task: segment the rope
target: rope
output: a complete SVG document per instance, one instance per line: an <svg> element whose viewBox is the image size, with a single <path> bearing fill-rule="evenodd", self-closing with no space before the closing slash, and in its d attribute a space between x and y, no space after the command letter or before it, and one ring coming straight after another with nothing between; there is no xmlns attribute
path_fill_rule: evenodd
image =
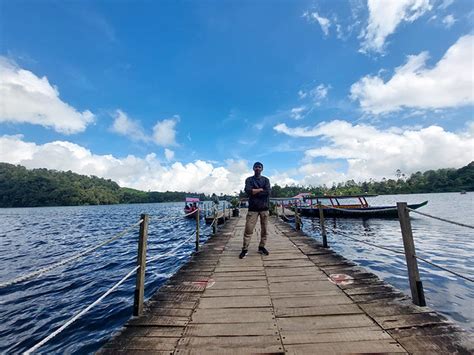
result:
<svg viewBox="0 0 474 355"><path fill-rule="evenodd" d="M474 226L469 225L457 222L434 216L424 213L414 210L410 208L406 208L410 211L421 215L435 219L449 223L460 226L469 228L474 229Z"/></svg>
<svg viewBox="0 0 474 355"><path fill-rule="evenodd" d="M466 280L472 282L474 282L474 279L470 278L458 273L443 267L429 261L423 258L416 255L415 256L416 258L420 260L424 261L424 262L436 267L449 273L453 274Z"/></svg>
<svg viewBox="0 0 474 355"><path fill-rule="evenodd" d="M197 209L189 213L184 215L184 217L185 217L195 214L198 210Z"/></svg>
<svg viewBox="0 0 474 355"><path fill-rule="evenodd" d="M112 242L126 234L129 231L139 225L144 221L141 220L123 231L118 233L113 237L96 246L74 255L71 257L58 262L46 267L40 269L31 273L23 275L12 280L0 283L0 288L2 288L13 285L18 283L23 282L37 276L69 263L89 254L103 246Z"/></svg>
<svg viewBox="0 0 474 355"><path fill-rule="evenodd" d="M376 247L382 249L398 254L406 255L405 254L405 253L401 251L385 247L377 245L376 244L364 241L342 234L343 237L351 239L356 241L362 243Z"/></svg>
<svg viewBox="0 0 474 355"><path fill-rule="evenodd" d="M71 318L62 326L52 333L47 337L23 353L26 355L29 355L35 351L47 342L53 338L82 316L99 303L107 296L111 293L117 288L138 270L141 266L137 266L131 271L98 299L86 308Z"/></svg>
<svg viewBox="0 0 474 355"><path fill-rule="evenodd" d="M189 241L195 237L195 232L193 232L189 237L176 246L171 250L163 254L158 255L148 260L147 263L160 259L168 255L173 253Z"/></svg>

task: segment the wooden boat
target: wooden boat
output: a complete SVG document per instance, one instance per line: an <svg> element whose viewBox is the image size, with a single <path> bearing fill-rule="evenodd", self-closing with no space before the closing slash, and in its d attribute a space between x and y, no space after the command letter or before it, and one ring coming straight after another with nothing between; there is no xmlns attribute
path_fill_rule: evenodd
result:
<svg viewBox="0 0 474 355"><path fill-rule="evenodd" d="M323 206L323 212L325 217L338 217L361 218L389 218L398 217L398 213L397 206L370 206L365 197L373 197L378 195L351 195L339 196L333 195L329 196L323 195L325 196L312 196L304 199L305 204L297 204L298 213L302 216L311 217L319 217L318 202ZM423 201L425 202L414 204L409 204L408 207L412 209L417 209L426 205L429 201ZM358 203L341 203L340 200L346 200L348 199L357 199Z"/></svg>
<svg viewBox="0 0 474 355"><path fill-rule="evenodd" d="M195 213L191 214L191 212L192 212L199 208L200 201L199 198L187 197L186 196L185 202L184 213L186 218L196 218L196 214Z"/></svg>

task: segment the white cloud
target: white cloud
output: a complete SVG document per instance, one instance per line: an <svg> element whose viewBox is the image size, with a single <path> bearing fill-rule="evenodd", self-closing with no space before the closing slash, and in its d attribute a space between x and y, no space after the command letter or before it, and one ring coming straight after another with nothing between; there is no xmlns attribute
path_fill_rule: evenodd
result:
<svg viewBox="0 0 474 355"><path fill-rule="evenodd" d="M310 13L311 12L306 12L303 14L303 18L304 17L310 21L319 23L320 26L325 36L329 36L329 28L331 25L331 21L327 18L325 18L319 15L318 12L314 12Z"/></svg>
<svg viewBox="0 0 474 355"><path fill-rule="evenodd" d="M165 154L165 158L166 156L167 161L169 161L173 160L175 155L174 151L171 150L167 148L165 148L164 152Z"/></svg>
<svg viewBox="0 0 474 355"><path fill-rule="evenodd" d="M326 98L329 90L332 87L329 85L325 86L324 84L320 84L315 88L310 91L310 95L313 99L315 102L319 104L322 100Z"/></svg>
<svg viewBox="0 0 474 355"><path fill-rule="evenodd" d="M327 171L331 179L340 181L348 179L365 180L372 178L393 177L396 169L401 169L405 174L432 169L437 169L447 167L459 168L474 160L474 136L471 130L474 125L470 124L465 132L457 133L449 132L438 126L431 126L423 128L415 128L403 130L399 128L393 129L381 130L369 125L354 125L345 121L334 120L330 122L325 122L314 127L304 127L288 128L284 123L273 127L276 131L294 137L317 137L322 139L326 144L315 143L316 147L305 152L307 162L306 169L311 168L311 160L315 158L331 161L345 160L349 166L346 173L337 173L335 169ZM309 170L302 181L309 181L314 174ZM319 183L326 183L331 182L323 179Z"/></svg>
<svg viewBox="0 0 474 355"><path fill-rule="evenodd" d="M351 86L351 99L359 101L363 110L374 114L386 113L396 111L402 108L433 109L456 107L474 103L473 47L474 35L467 35L462 37L452 46L448 50L440 61L432 68L427 68L426 63L428 56L427 52L423 52L418 55L408 56L407 62L402 66L396 68L393 77L386 82L379 76L366 76Z"/></svg>
<svg viewBox="0 0 474 355"><path fill-rule="evenodd" d="M455 0L443 0L440 6L438 7L441 9L445 9L451 5L454 1Z"/></svg>
<svg viewBox="0 0 474 355"><path fill-rule="evenodd" d="M443 18L442 23L446 26L444 27L449 28L457 21L452 14L450 14Z"/></svg>
<svg viewBox="0 0 474 355"><path fill-rule="evenodd" d="M331 85L320 84L318 85L312 89L307 91L301 90L298 91L298 96L300 100L306 99L307 98L311 98L312 104L319 106L323 100L327 98L328 93L331 88Z"/></svg>
<svg viewBox="0 0 474 355"><path fill-rule="evenodd" d="M291 111L290 115L293 119L298 120L304 118L304 112L306 108L304 107L306 106L299 106L301 107L296 107L291 109Z"/></svg>
<svg viewBox="0 0 474 355"><path fill-rule="evenodd" d="M21 135L15 136L0 136L0 161L15 164L19 164L29 168L43 168L54 169L63 171L70 170L80 174L93 175L114 180L121 186L134 188L146 191L163 191L170 190L211 193L233 193L242 189L245 178L252 173L246 161L227 160L224 166L215 166L211 163L199 160L186 164L179 162L169 165L160 162L153 153L141 158L130 155L123 158L118 158L111 155L97 155L82 146L66 141L55 141L41 145L24 141Z"/></svg>
<svg viewBox="0 0 474 355"><path fill-rule="evenodd" d="M367 4L369 9L369 19L367 27L361 34L363 40L361 50L363 52L383 52L386 39L390 34L394 33L398 25L402 22L412 22L421 16L426 12L431 10L432 6L429 0L368 0Z"/></svg>
<svg viewBox="0 0 474 355"><path fill-rule="evenodd" d="M133 140L140 141L145 141L145 142L150 140L150 138L146 136L139 122L129 118L126 113L120 110L116 110L115 114L115 118L112 126L111 131L128 137Z"/></svg>
<svg viewBox="0 0 474 355"><path fill-rule="evenodd" d="M46 77L40 78L30 71L19 68L15 63L0 55L0 122L27 123L39 125L53 128L55 131L66 134L71 134L84 131L88 125L94 121L94 115L88 110L80 112L60 99L57 87L51 85Z"/></svg>
<svg viewBox="0 0 474 355"><path fill-rule="evenodd" d="M306 98L308 93L302 90L299 90L298 93L299 98L302 99Z"/></svg>
<svg viewBox="0 0 474 355"><path fill-rule="evenodd" d="M155 143L162 146L171 146L176 145L175 136L176 138L176 132L175 127L180 119L177 115L172 118L157 122L153 129L153 138Z"/></svg>

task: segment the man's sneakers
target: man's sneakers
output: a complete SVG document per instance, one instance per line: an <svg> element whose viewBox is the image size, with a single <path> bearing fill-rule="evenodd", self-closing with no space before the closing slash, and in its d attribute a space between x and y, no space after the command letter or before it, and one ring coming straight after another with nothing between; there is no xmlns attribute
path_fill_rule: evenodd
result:
<svg viewBox="0 0 474 355"><path fill-rule="evenodd" d="M258 253L262 255L269 255L269 254L268 250L264 247L259 247L258 249ZM245 258L248 252L248 250L242 249L241 254L240 252L239 258L241 259Z"/></svg>

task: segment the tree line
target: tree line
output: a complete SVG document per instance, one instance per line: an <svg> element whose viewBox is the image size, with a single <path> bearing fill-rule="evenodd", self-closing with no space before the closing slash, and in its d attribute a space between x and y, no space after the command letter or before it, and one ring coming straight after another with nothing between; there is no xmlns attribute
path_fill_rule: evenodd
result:
<svg viewBox="0 0 474 355"><path fill-rule="evenodd" d="M0 207L26 207L49 206L95 205L110 204L145 203L163 202L184 201L186 196L198 197L203 200L209 198L204 194L171 191L161 192L146 192L129 188L120 187L117 183L109 179L105 179L94 176L79 175L70 171L63 172L41 168L28 170L24 166L0 163Z"/></svg>
<svg viewBox="0 0 474 355"><path fill-rule="evenodd" d="M315 187L311 186L286 186L282 187L276 184L272 186L271 197L291 197L303 192L311 193L315 195L346 195L371 194L400 194L423 193L446 192L474 191L474 161L459 169L446 169L430 170L423 172L418 171L407 177L399 170L396 171L397 179L388 179L384 178L380 181L375 181L371 179L369 181L359 182L351 180L341 183L334 184L330 187L324 185Z"/></svg>
<svg viewBox="0 0 474 355"><path fill-rule="evenodd" d="M0 207L70 206L75 205L87 205L166 202L183 201L186 196L198 197L202 200L209 200L210 196L195 193L172 191L161 192L151 191L147 192L128 188L121 187L114 181L93 176L80 175L70 171L64 172L46 169L27 169L23 166L4 163L0 163ZM286 186L282 187L276 184L272 186L272 197L291 197L303 192L307 192L319 195L328 194L342 195L361 194L390 194L468 191L474 191L474 161L466 166L459 169L448 169L430 170L423 172L417 172L407 177L397 169L397 179L383 179L379 181L372 180L361 182L350 180L343 183L334 184L330 187L324 185L315 187L311 186ZM220 199L230 200L231 196L221 195ZM244 197L245 193L241 191L239 196Z"/></svg>

